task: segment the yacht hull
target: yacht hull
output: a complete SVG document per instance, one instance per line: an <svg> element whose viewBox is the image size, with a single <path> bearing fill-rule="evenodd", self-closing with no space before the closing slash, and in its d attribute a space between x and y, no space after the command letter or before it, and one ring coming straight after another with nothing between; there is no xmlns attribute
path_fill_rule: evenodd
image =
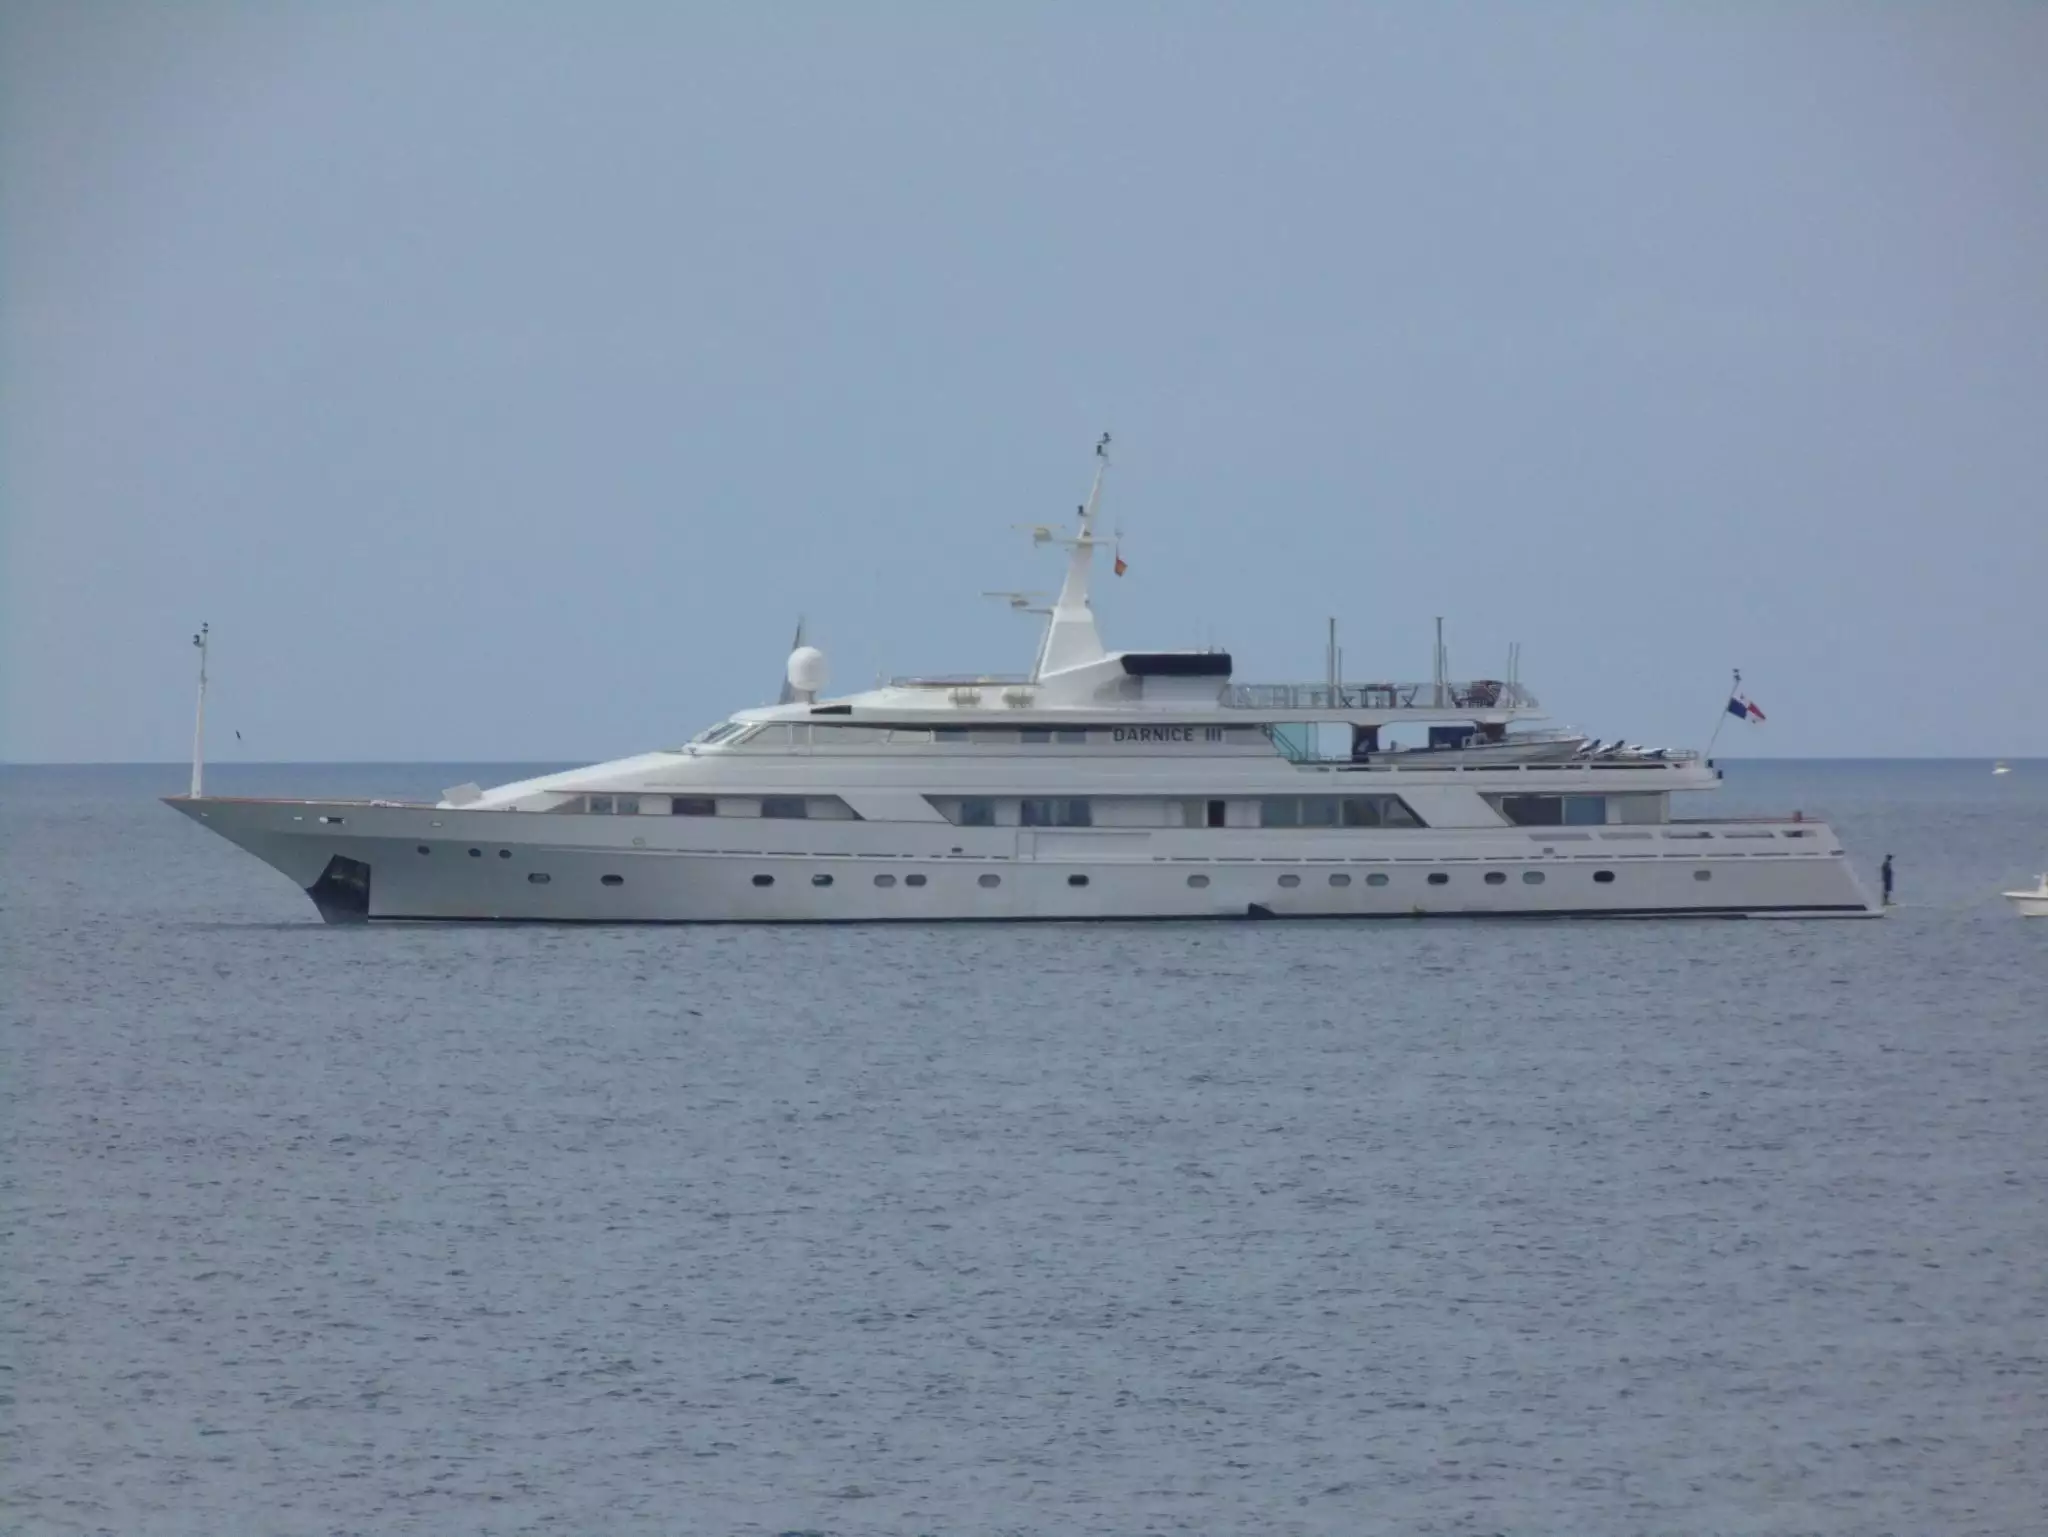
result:
<svg viewBox="0 0 2048 1537"><path fill-rule="evenodd" d="M404 920L647 923L1093 920L1454 916L1874 916L1879 912L1826 825L1701 824L1598 835L1522 828L1349 831L1333 836L1309 830L1039 831L932 824L555 815L430 807L175 797L167 803L277 869L307 893L328 921Z"/></svg>

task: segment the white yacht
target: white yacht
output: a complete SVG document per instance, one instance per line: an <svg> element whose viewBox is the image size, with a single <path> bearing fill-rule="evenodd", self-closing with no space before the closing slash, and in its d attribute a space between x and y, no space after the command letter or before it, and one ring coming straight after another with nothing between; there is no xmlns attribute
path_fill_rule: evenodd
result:
<svg viewBox="0 0 2048 1537"><path fill-rule="evenodd" d="M1332 653L1322 682L1241 683L1223 650L1106 650L1089 597L1105 451L1099 446L1095 485L1072 533L1034 528L1035 541L1068 546L1067 570L1028 674L903 679L869 692L823 698L824 657L801 643L789 658L782 703L738 712L677 747L496 787L456 786L436 804L205 797L195 748L193 793L167 802L304 887L326 920L503 920L589 922L1055 920L1437 916L1876 915L1835 833L1816 821L1673 817L1673 794L1717 789L1720 774L1696 754L1513 728L1542 714L1519 679L1450 681L1441 649L1431 681L1345 681Z"/></svg>

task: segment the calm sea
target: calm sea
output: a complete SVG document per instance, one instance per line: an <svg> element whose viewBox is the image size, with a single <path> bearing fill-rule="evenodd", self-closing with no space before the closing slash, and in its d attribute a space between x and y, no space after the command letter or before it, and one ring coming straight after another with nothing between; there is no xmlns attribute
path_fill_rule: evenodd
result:
<svg viewBox="0 0 2048 1537"><path fill-rule="evenodd" d="M1904 905L1885 922L1416 923L766 929L326 928L284 879L157 804L178 768L0 770L0 1530L34 1534L2039 1533L2048 1521L2048 923L2015 920L1994 895L2048 866L2048 763L1733 764L1725 804L1830 816L1868 870L1895 853ZM230 793L417 795L511 770L452 766L221 767L209 787Z"/></svg>

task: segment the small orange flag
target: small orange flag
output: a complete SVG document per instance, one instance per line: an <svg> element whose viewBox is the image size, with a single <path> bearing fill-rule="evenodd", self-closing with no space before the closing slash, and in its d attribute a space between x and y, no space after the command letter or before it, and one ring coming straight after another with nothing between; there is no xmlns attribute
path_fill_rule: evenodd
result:
<svg viewBox="0 0 2048 1537"><path fill-rule="evenodd" d="M1127 563L1121 555L1119 546L1115 553L1113 568L1114 574L1119 577L1125 574L1128 568Z"/></svg>

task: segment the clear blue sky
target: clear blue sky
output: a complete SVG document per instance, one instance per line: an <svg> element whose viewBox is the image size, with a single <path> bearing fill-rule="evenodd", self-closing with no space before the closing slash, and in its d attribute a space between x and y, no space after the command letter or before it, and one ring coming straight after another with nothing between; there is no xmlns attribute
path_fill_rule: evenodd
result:
<svg viewBox="0 0 2048 1537"><path fill-rule="evenodd" d="M1771 717L1722 748L1804 754L2048 754L2048 621L2048 7L1415 5L37 5L0 11L0 756L12 760L180 759L189 736L192 627L216 630L215 751L255 759L587 759L665 743L772 692L799 611L847 688L887 672L1025 667L1036 636L977 592L1057 580L1008 524L1070 515L1104 427L1120 450L1108 505L1133 569L1097 602L1110 645L1228 644L1244 677L1319 676L1324 616L1338 615L1354 676L1426 674L1431 616L1448 615L1456 671L1495 674L1510 639L1559 717L1605 735L1701 742L1736 664Z"/></svg>

